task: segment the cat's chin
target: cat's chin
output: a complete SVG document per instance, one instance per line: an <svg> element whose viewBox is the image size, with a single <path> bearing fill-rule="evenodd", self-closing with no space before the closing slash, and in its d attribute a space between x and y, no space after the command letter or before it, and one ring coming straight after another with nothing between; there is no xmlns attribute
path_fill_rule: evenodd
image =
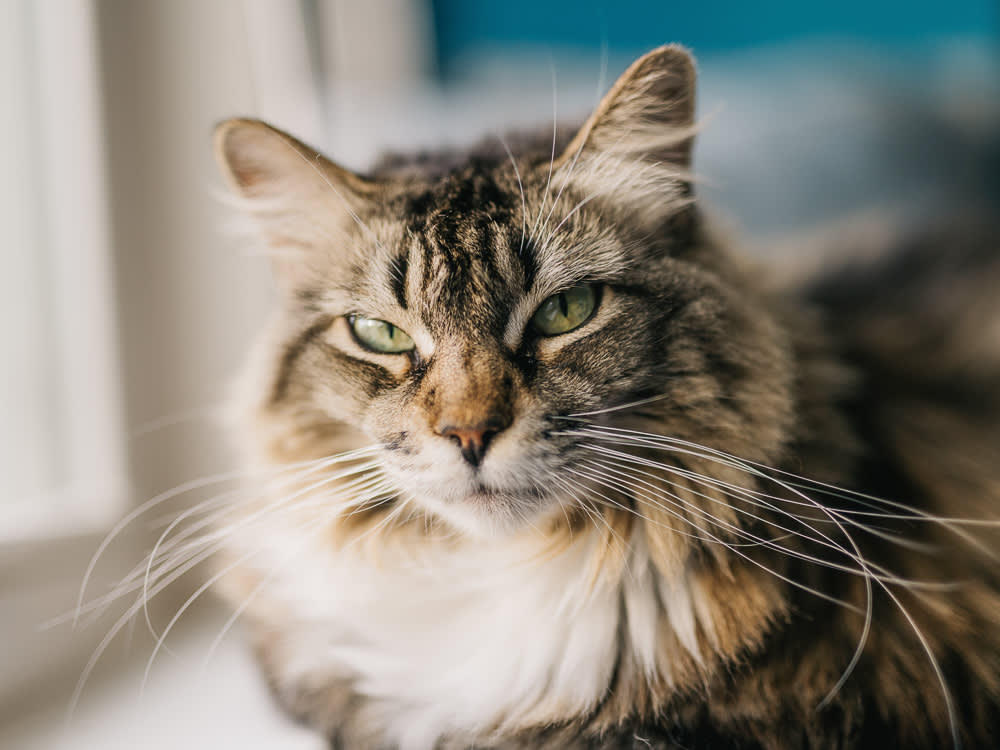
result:
<svg viewBox="0 0 1000 750"><path fill-rule="evenodd" d="M418 502L432 515L438 518L457 531L470 536L484 538L514 535L526 529L538 530L545 527L542 520L558 510L559 504L558 499L540 497L533 494L528 495L501 490L482 485L475 485L464 496L453 496L446 500L434 498L419 498Z"/></svg>

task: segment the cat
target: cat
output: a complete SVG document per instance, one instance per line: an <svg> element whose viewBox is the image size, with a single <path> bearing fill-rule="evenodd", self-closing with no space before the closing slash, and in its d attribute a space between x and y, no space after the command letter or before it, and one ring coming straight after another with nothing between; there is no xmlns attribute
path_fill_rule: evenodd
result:
<svg viewBox="0 0 1000 750"><path fill-rule="evenodd" d="M684 48L668 44L641 57L619 78L582 127L524 134L472 148L385 158L369 175L354 174L264 122L239 118L218 125L214 145L223 173L270 250L281 303L238 388L236 433L257 479L223 529L219 589L248 628L261 667L278 703L340 748L378 750L708 748L988 747L1000 731L1000 299L1000 248L992 210L974 210L878 248L836 247L844 262L798 276L745 257L699 203L690 161L695 132L695 64Z"/></svg>

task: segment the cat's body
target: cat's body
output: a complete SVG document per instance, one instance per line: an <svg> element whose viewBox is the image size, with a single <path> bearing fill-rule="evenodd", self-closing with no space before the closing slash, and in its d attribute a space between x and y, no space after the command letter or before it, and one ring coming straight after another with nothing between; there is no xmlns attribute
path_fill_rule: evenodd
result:
<svg viewBox="0 0 1000 750"><path fill-rule="evenodd" d="M996 557L1000 489L1000 247L988 209L893 248L858 248L870 257L791 283L738 260L695 203L688 182L693 73L685 53L669 46L644 57L623 76L582 130L454 153L390 159L366 179L348 173L264 124L235 120L218 131L224 167L273 247L285 303L242 388L248 450L255 464L283 471L280 487L264 482L227 538L226 593L249 621L260 659L278 701L341 747L368 749L774 748L989 745L1000 729L1000 569Z"/></svg>

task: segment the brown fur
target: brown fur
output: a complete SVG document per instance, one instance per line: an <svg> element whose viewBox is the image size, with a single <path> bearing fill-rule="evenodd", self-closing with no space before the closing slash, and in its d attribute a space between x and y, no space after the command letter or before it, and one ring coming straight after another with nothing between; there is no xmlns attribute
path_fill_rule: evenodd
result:
<svg viewBox="0 0 1000 750"><path fill-rule="evenodd" d="M577 134L559 133L560 154L551 164L544 138L524 139L516 156L488 145L464 159L455 154L389 159L369 178L348 174L296 140L253 121L229 121L218 130L217 146L224 168L273 248L287 299L267 346L264 384L249 386L251 440L257 460L278 465L326 456L375 441L406 457L441 438L443 425L544 423L547 438L533 437L544 460L568 469L609 454L577 453L563 466L555 456L580 447L546 417L596 412L580 429L638 430L672 438L670 447L625 437L600 444L622 452L634 472L604 482L592 474L579 481L592 493L554 509L543 502L552 485L496 491L475 508L500 535L522 514L551 539L545 553L556 558L591 533L600 537L587 572L593 586L639 574L666 581L681 572L695 596L697 651L683 643L666 602L658 600L656 670L645 671L628 635L629 608L620 605L617 661L601 701L582 714L547 704L530 717L439 737L438 748L758 748L941 747L956 737L967 747L989 747L1000 729L1000 570L996 558L1000 507L1000 260L996 222L975 212L892 247L860 248L859 260L785 284L742 261L695 205L687 177L693 126L693 66L685 51L667 46L632 65ZM370 701L344 673L290 685L278 676L297 633L286 623L280 591L257 592L267 572L243 570L228 595L238 603L255 591L249 611L260 659L281 703L346 749L386 747ZM417 549L456 544L451 501L403 514L397 499L323 521L330 529L320 543L344 549L360 538L375 557L393 545ZM587 279L605 285L593 326L509 352L510 320L527 320L542 298ZM413 335L418 351L409 357L359 351L350 338L347 314L393 309L393 322ZM535 234L537 262L526 260L524 233L537 216L545 231ZM632 571L628 556L645 544L649 571ZM400 496L434 493L396 480ZM866 589L864 571L887 579ZM861 643L850 677L837 686Z"/></svg>

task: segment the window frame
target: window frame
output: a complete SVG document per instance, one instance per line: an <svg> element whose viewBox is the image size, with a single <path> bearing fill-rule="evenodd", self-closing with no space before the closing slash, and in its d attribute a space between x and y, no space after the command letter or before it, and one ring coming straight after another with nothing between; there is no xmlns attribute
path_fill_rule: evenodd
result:
<svg viewBox="0 0 1000 750"><path fill-rule="evenodd" d="M8 498L0 507L0 546L91 534L106 527L128 507L129 483L123 430L120 365L115 317L107 181L94 0L66 3L47 0L31 5L34 90L38 126L34 135L39 168L40 248L45 255L45 282L56 373L54 380L63 480L56 489L18 500Z"/></svg>
<svg viewBox="0 0 1000 750"><path fill-rule="evenodd" d="M38 169L39 245L45 256L45 281L51 325L56 412L63 481L54 489L18 500L6 498L0 506L0 601L12 606L0 618L0 638L9 645L0 676L0 705L13 712L24 706L67 664L79 660L90 645L73 638L55 638L41 626L73 601L87 563L104 534L128 508L132 495L125 440L121 366L116 319L107 165L105 154L102 89L95 0L43 0L28 4L30 65L32 90L37 126L33 134ZM118 555L131 558L136 551L121 549Z"/></svg>

